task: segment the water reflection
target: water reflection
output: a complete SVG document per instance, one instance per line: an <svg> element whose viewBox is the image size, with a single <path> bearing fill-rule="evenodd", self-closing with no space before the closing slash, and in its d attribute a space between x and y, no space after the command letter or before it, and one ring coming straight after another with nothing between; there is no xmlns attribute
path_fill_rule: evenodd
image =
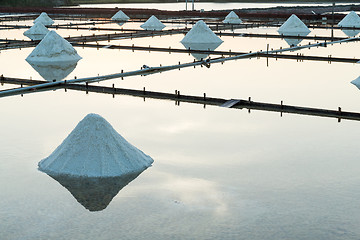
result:
<svg viewBox="0 0 360 240"><path fill-rule="evenodd" d="M75 62L31 62L27 61L41 76L41 77L47 81L60 81L64 79L75 69L77 65L77 61Z"/></svg>
<svg viewBox="0 0 360 240"><path fill-rule="evenodd" d="M289 34L282 34L285 36L297 36L300 38L288 38L284 37L284 39L290 47L291 46L296 46L302 42L303 40L304 39L300 37L305 37L309 34L307 33L300 33L298 34L293 34L295 35Z"/></svg>
<svg viewBox="0 0 360 240"><path fill-rule="evenodd" d="M357 87L359 90L360 88L360 75L359 77L355 79L352 81L350 82Z"/></svg>
<svg viewBox="0 0 360 240"><path fill-rule="evenodd" d="M213 51L223 43L223 42L204 43L199 43L185 42L181 42L186 49L196 50L209 51ZM210 55L206 53L191 53L192 56L197 60L199 60L207 58Z"/></svg>
<svg viewBox="0 0 360 240"><path fill-rule="evenodd" d="M360 30L350 30L342 29L342 33L343 32L349 37L354 37L360 33Z"/></svg>
<svg viewBox="0 0 360 240"><path fill-rule="evenodd" d="M57 175L47 174L51 177L57 181L70 192L77 201L83 206L90 211L100 211L105 209L109 205L112 200L119 192L122 189L141 174L143 172L139 172L130 174L117 177L77 177L69 175Z"/></svg>
<svg viewBox="0 0 360 240"><path fill-rule="evenodd" d="M121 27L122 26L127 22L123 21L117 21L116 24Z"/></svg>

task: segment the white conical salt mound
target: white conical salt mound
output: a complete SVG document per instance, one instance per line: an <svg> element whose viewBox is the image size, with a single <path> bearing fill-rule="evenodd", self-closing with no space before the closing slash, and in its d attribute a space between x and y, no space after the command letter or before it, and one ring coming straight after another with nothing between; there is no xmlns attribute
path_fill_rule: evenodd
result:
<svg viewBox="0 0 360 240"><path fill-rule="evenodd" d="M111 19L115 21L128 21L130 18L121 10L119 10Z"/></svg>
<svg viewBox="0 0 360 240"><path fill-rule="evenodd" d="M225 18L223 21L223 23L236 24L241 24L242 22L242 21L237 14L233 11L231 11Z"/></svg>
<svg viewBox="0 0 360 240"><path fill-rule="evenodd" d="M223 42L206 24L203 20L199 20L193 27L185 36L181 41L181 43L221 43Z"/></svg>
<svg viewBox="0 0 360 240"><path fill-rule="evenodd" d="M166 27L165 26L162 22L158 20L159 19L155 17L157 16L152 15L144 24L140 25L140 27L146 30L154 30L159 31Z"/></svg>
<svg viewBox="0 0 360 240"><path fill-rule="evenodd" d="M30 54L26 59L29 62L35 63L50 62L78 62L81 58L77 53L77 52L72 46L69 42L64 39L54 31L49 31L49 32Z"/></svg>
<svg viewBox="0 0 360 240"><path fill-rule="evenodd" d="M29 29L22 34L28 37L33 40L42 40L46 35L49 31L42 23L38 22L37 22Z"/></svg>
<svg viewBox="0 0 360 240"><path fill-rule="evenodd" d="M352 11L344 17L338 24L338 26L343 27L360 27L360 17L353 11Z"/></svg>
<svg viewBox="0 0 360 240"><path fill-rule="evenodd" d="M360 77L359 77L354 80L350 82L355 85L359 90L360 88Z"/></svg>
<svg viewBox="0 0 360 240"><path fill-rule="evenodd" d="M46 26L49 26L53 24L55 22L46 14L48 13L42 12L39 17L35 19L33 23L35 23L39 22Z"/></svg>
<svg viewBox="0 0 360 240"><path fill-rule="evenodd" d="M69 135L57 148L51 155L38 163L39 170L49 174L94 177L113 177L140 172L147 168L153 163L153 159L129 143L118 133L113 128L104 118L96 114L88 114L84 119L80 121L73 131Z"/></svg>
<svg viewBox="0 0 360 240"><path fill-rule="evenodd" d="M306 35L310 33L311 32L307 26L294 14L292 14L287 20L287 21L282 24L282 25L278 30L278 31L280 34L289 35Z"/></svg>

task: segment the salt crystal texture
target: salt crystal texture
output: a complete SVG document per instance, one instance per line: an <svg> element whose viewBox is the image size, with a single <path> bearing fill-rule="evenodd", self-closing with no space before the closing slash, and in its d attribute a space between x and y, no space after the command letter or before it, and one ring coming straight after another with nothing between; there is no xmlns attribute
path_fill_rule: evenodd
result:
<svg viewBox="0 0 360 240"><path fill-rule="evenodd" d="M241 24L242 22L242 21L234 11L231 11L225 18L223 21L223 23L236 24Z"/></svg>
<svg viewBox="0 0 360 240"><path fill-rule="evenodd" d="M64 175L94 177L113 177L140 172L147 168L153 163L153 159L129 143L118 133L114 129L104 118L96 114L88 114L75 128L63 142L57 148L50 156L40 161L38 165L40 170L50 175L58 174L59 175Z"/></svg>
<svg viewBox="0 0 360 240"><path fill-rule="evenodd" d="M292 14L287 20L287 21L282 24L282 25L278 30L279 33L285 35L296 35L305 36L309 34L311 32L307 26L294 14Z"/></svg>
<svg viewBox="0 0 360 240"><path fill-rule="evenodd" d="M42 23L38 22L37 22L29 29L22 34L28 37L33 40L42 40L46 35L49 31Z"/></svg>
<svg viewBox="0 0 360 240"><path fill-rule="evenodd" d="M47 14L46 12L42 12L39 17L35 19L33 23L35 23L39 22L46 26L49 26L53 24L54 22Z"/></svg>
<svg viewBox="0 0 360 240"><path fill-rule="evenodd" d="M130 18L121 10L119 10L111 19L115 21L128 21Z"/></svg>
<svg viewBox="0 0 360 240"><path fill-rule="evenodd" d="M159 19L155 17L157 16L152 15L144 24L140 25L140 27L146 30L152 30L159 31L166 27L165 26L162 22L158 20Z"/></svg>
<svg viewBox="0 0 360 240"><path fill-rule="evenodd" d="M64 39L54 31L50 31L44 38L36 47L25 60L31 63L39 64L37 63L56 62L78 62L81 58L77 53L77 52L72 46L69 42Z"/></svg>
<svg viewBox="0 0 360 240"><path fill-rule="evenodd" d="M343 27L360 27L360 17L353 11L352 11L344 17L338 24L338 26Z"/></svg>
<svg viewBox="0 0 360 240"><path fill-rule="evenodd" d="M189 43L219 43L221 44L223 42L206 24L203 20L199 20L193 27L185 36L181 41L182 44Z"/></svg>
<svg viewBox="0 0 360 240"><path fill-rule="evenodd" d="M355 85L359 90L360 88L360 77L359 77L354 80L350 82Z"/></svg>

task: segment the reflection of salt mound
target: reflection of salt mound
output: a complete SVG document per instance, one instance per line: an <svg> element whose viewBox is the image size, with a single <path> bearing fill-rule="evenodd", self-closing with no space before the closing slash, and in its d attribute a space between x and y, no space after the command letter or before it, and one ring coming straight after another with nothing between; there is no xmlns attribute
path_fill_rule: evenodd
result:
<svg viewBox="0 0 360 240"><path fill-rule="evenodd" d="M39 17L35 19L33 23L37 23L37 22L41 23L46 26L49 26L53 24L55 22L46 14L48 13L42 12Z"/></svg>
<svg viewBox="0 0 360 240"><path fill-rule="evenodd" d="M130 174L118 177L77 177L66 175L49 175L57 181L71 193L78 202L90 211L100 211L106 208L114 197L118 194L118 192L137 177L141 172Z"/></svg>
<svg viewBox="0 0 360 240"><path fill-rule="evenodd" d="M189 43L220 43L219 45L223 42L206 24L203 20L199 20L193 27L185 36L181 41L182 44Z"/></svg>
<svg viewBox="0 0 360 240"><path fill-rule="evenodd" d="M223 23L236 24L241 24L242 22L242 21L234 11L231 11L225 18L223 21Z"/></svg>
<svg viewBox="0 0 360 240"><path fill-rule="evenodd" d="M359 90L360 88L360 77L359 77L354 80L350 82L355 85Z"/></svg>
<svg viewBox="0 0 360 240"><path fill-rule="evenodd" d="M115 21L128 21L130 18L121 10L119 10L111 19Z"/></svg>
<svg viewBox="0 0 360 240"><path fill-rule="evenodd" d="M344 17L338 24L338 26L343 27L360 27L360 17L353 11L352 11Z"/></svg>
<svg viewBox="0 0 360 240"><path fill-rule="evenodd" d="M160 21L155 17L157 16L152 15L145 23L140 26L142 28L146 30L155 30L159 31L166 27L165 26L161 21Z"/></svg>
<svg viewBox="0 0 360 240"><path fill-rule="evenodd" d="M67 63L62 62L56 63L58 62L50 62L44 63L46 62L42 63L30 63L30 64L45 80L50 81L59 81L64 79L76 68L77 64L77 62L71 62Z"/></svg>
<svg viewBox="0 0 360 240"><path fill-rule="evenodd" d="M31 53L26 59L30 63L58 62L78 62L81 58L77 53L77 52L72 46L69 42L64 39L54 31L50 31L44 38Z"/></svg>
<svg viewBox="0 0 360 240"><path fill-rule="evenodd" d="M152 158L147 155L129 143L118 133L114 129L104 118L96 114L88 114L75 128L63 142L57 148L50 156L39 162L39 169L42 171L52 175L66 174L76 176L99 177L110 177L139 172L150 166L153 162Z"/></svg>
<svg viewBox="0 0 360 240"><path fill-rule="evenodd" d="M23 33L24 35L28 37L32 40L42 40L49 31L42 23L38 22L37 22L29 29Z"/></svg>
<svg viewBox="0 0 360 240"><path fill-rule="evenodd" d="M343 32L349 37L354 37L360 33L360 30L354 30L342 29Z"/></svg>
<svg viewBox="0 0 360 240"><path fill-rule="evenodd" d="M299 35L299 38L284 38L284 39L288 44L290 46L296 46L304 40L301 38L300 37L305 36L307 35L300 35L299 33L298 37Z"/></svg>
<svg viewBox="0 0 360 240"><path fill-rule="evenodd" d="M182 41L182 43L186 49L196 50L209 51L214 51L218 46L222 44L222 42L216 43L189 43L187 42L183 43ZM197 60L199 60L207 58L209 54L203 53L191 53L192 56Z"/></svg>
<svg viewBox="0 0 360 240"><path fill-rule="evenodd" d="M294 14L292 14L287 20L287 21L282 24L282 25L278 30L279 33L285 35L293 35L298 36L296 35L304 36L308 35L311 32L307 26Z"/></svg>

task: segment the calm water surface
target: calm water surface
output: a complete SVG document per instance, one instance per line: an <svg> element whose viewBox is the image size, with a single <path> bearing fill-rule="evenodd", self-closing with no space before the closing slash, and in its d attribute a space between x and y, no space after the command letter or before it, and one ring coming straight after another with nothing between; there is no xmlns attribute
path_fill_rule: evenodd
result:
<svg viewBox="0 0 360 240"><path fill-rule="evenodd" d="M1 239L11 240L20 239L270 239L359 239L360 204L360 153L358 149L360 122L306 116L254 111L228 109L183 103L178 106L173 102L138 98L71 91L58 90L0 99L0 124L2 128L0 136L0 227ZM205 92L213 97L252 99L258 101L304 106L333 109L341 106L344 111L360 111L360 91L349 82L360 75L359 65L353 64L269 59L269 67L264 59L244 59L204 68L190 68L142 77L109 80L98 84L119 87L168 92L180 90L182 94L201 95ZM87 113L97 113L107 119L120 134L155 160L154 164L121 190L103 211L90 212L78 202L68 190L51 177L37 170L37 163L51 153ZM135 52L120 50L76 48L82 59L68 78L94 76L138 69L144 64L155 66L194 61L191 55L175 53ZM7 50L0 53L1 75L14 77L40 79L40 75L24 60L33 49ZM218 50L247 51L265 49L267 44L274 48L287 47L286 41L279 39L266 39L221 37L224 42ZM350 57L359 58L360 46L358 42L300 51L307 55ZM115 44L180 48L183 35L111 41ZM23 32L16 30L1 30L0 37L21 38ZM88 31L57 30L61 36L89 34ZM253 29L253 33L276 33L276 28ZM314 31L310 34L331 36L328 30ZM345 36L341 31L335 31L336 36ZM13 86L3 85L2 90Z"/></svg>

